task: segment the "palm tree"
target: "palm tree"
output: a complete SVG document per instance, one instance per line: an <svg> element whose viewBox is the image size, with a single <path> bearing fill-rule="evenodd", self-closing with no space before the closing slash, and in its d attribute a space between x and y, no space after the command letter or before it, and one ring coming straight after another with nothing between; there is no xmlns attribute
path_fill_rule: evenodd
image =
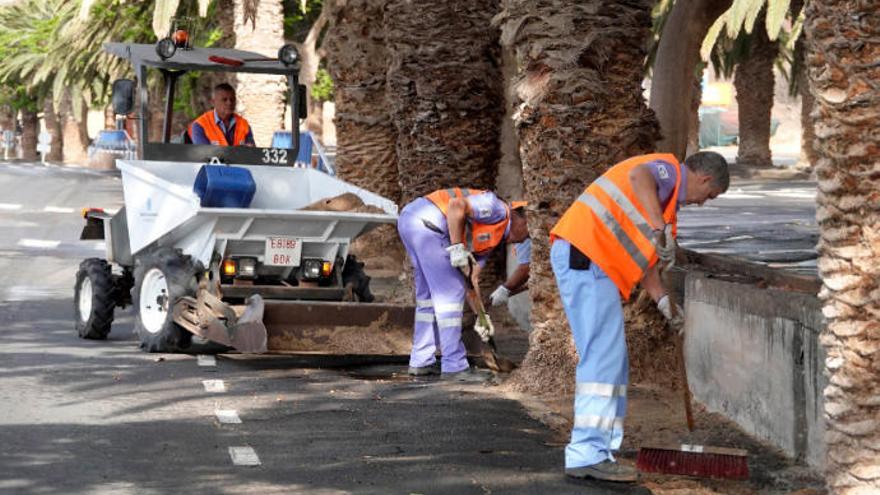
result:
<svg viewBox="0 0 880 495"><path fill-rule="evenodd" d="M829 382L824 392L827 448L826 467L827 483L832 493L856 495L880 492L880 340L880 262L880 211L878 171L877 129L880 125L880 89L877 85L878 75L876 34L880 31L880 22L875 3L813 0L806 6L807 61L812 92L816 98L817 161L814 165L818 180L819 270L824 284L820 294L827 323L820 340L826 351L826 370Z"/></svg>
<svg viewBox="0 0 880 495"><path fill-rule="evenodd" d="M772 167L772 160L770 145L771 114L774 100L774 64L779 50L778 43L771 41L765 29L757 29L746 43L746 52L743 59L736 66L734 80L739 119L739 129L737 163L752 167Z"/></svg>
<svg viewBox="0 0 880 495"><path fill-rule="evenodd" d="M532 301L530 348L515 382L522 390L543 393L550 382L572 391L576 355L549 262L549 231L561 215L588 184L615 163L625 158L650 151L658 137L658 125L653 113L646 107L641 87L647 42L650 35L652 3L647 0L628 2L550 2L538 0L503 0L503 13L495 20L502 25L502 42L515 48L519 70L516 85L519 102L515 120L519 139L527 200L537 209L529 217L529 229L533 240L532 265L529 287Z"/></svg>
<svg viewBox="0 0 880 495"><path fill-rule="evenodd" d="M441 187L465 185L478 188L494 188L499 154L499 125L502 114L503 89L499 67L498 31L490 27L490 20L497 12L497 3L491 0L454 0L439 2L432 0L392 0L386 3L384 19L385 39L389 62L387 69L387 101L392 119L398 131L396 146L400 184L403 203Z"/></svg>
<svg viewBox="0 0 880 495"><path fill-rule="evenodd" d="M258 146L266 146L270 145L273 132L284 127L284 100L287 84L283 76L270 76L258 74L238 74L236 78L237 85L238 111L245 115L253 129L255 139ZM235 48L255 52L270 57L275 57L279 48L284 44L283 27L283 10L281 0L260 0L253 15L254 0L234 0L234 16ZM295 133L299 129L290 129Z"/></svg>
<svg viewBox="0 0 880 495"><path fill-rule="evenodd" d="M348 0L340 4L325 5L325 10L329 7L331 26L324 44L327 52L328 69L334 82L334 99L336 106L335 123L337 134L337 153L336 166L339 176L345 180L397 202L401 198L395 149L397 130L392 121L385 101L386 83L386 61L387 53L382 19L384 0Z"/></svg>

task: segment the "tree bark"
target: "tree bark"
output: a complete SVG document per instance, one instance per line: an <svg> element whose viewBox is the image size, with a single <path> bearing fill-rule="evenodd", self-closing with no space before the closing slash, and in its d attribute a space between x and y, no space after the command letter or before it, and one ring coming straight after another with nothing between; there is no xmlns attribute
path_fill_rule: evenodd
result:
<svg viewBox="0 0 880 495"><path fill-rule="evenodd" d="M252 129L257 146L270 146L274 131L283 129L284 111L284 98L287 86L285 77L259 74L237 74L237 87L238 111L247 119ZM276 57L278 49L284 44L283 31L283 10L281 0L261 0L257 6L256 27L244 18L244 5L247 0L235 0L234 15L235 48L255 52L268 57ZM295 133L299 129L290 129Z"/></svg>
<svg viewBox="0 0 880 495"><path fill-rule="evenodd" d="M22 129L21 141L22 155L22 159L26 161L38 161L38 156L36 148L37 142L37 135L39 131L39 122L36 110L21 109Z"/></svg>
<svg viewBox="0 0 880 495"><path fill-rule="evenodd" d="M829 383L824 392L826 439L826 477L831 493L848 495L880 493L880 388L880 206L880 152L876 132L880 125L880 68L878 64L880 23L876 1L835 2L828 0L813 0L806 6L807 63L812 92L815 97L816 154L815 170L818 181L819 272L824 284L820 293L827 324L819 338L826 352L825 365Z"/></svg>
<svg viewBox="0 0 880 495"><path fill-rule="evenodd" d="M760 14L756 23L757 27L752 35L748 56L736 66L734 82L738 107L739 124L737 163L749 167L772 167L772 157L770 147L771 116L774 96L774 62L778 52L778 43L770 41L764 28L764 14Z"/></svg>
<svg viewBox="0 0 880 495"><path fill-rule="evenodd" d="M391 115L398 132L397 141L398 170L403 203L443 187L469 187L490 189L494 187L499 156L499 126L503 99L499 65L498 31L490 26L490 20L497 11L497 2L490 0L452 0L444 2L429 0L392 0L387 3L384 17L389 61L387 76L387 96Z"/></svg>
<svg viewBox="0 0 880 495"><path fill-rule="evenodd" d="M815 106L815 99L810 89L810 84L808 79L805 55L805 36L802 35L796 43L794 54L796 61L793 65L799 68L795 77L797 77L798 93L801 99L801 113L800 118L802 134L801 135L801 161L806 162L811 168L815 164L818 158L815 148L816 135L815 130L815 125L812 114Z"/></svg>
<svg viewBox="0 0 880 495"><path fill-rule="evenodd" d="M549 231L584 188L612 165L626 158L651 151L658 136L658 125L653 112L647 108L642 94L643 66L650 29L652 1L644 0L623 3L594 1L575 3L538 2L534 0L504 0L503 13L495 19L502 24L502 43L514 47L518 61L516 129L518 133L527 200L537 209L528 216L533 249L529 286L532 302L530 347L522 366L513 379L517 389L540 394L552 389L554 393L572 393L574 370L577 358L549 261Z"/></svg>
<svg viewBox="0 0 880 495"><path fill-rule="evenodd" d="M15 112L11 105L2 105L0 108L0 132L8 130L15 131Z"/></svg>
<svg viewBox="0 0 880 495"><path fill-rule="evenodd" d="M695 153L699 151L699 134L700 128L699 113L699 109L701 105L702 95L702 82L700 77L692 79L691 92L691 98L690 111L688 117L687 136L688 134L686 156Z"/></svg>
<svg viewBox="0 0 880 495"><path fill-rule="evenodd" d="M46 130L51 136L50 150L46 155L46 161L55 162L61 162L63 158L62 150L63 146L63 133L61 120L55 109L51 94L45 99L43 108L44 112L44 121Z"/></svg>
<svg viewBox="0 0 880 495"><path fill-rule="evenodd" d="M656 146L657 152L669 152L675 154L680 160L684 159L688 144L688 139L692 124L691 103L694 97L692 81L699 78L697 71L700 61L700 47L709 27L731 4L733 0L677 0L663 29L654 65L650 97L650 104L655 113L660 124L662 135Z"/></svg>
<svg viewBox="0 0 880 495"><path fill-rule="evenodd" d="M326 2L322 7L321 13L312 26L303 43L298 45L301 62L301 69L299 75L299 82L307 87L307 100L309 112L304 127L318 136L322 135L323 128L322 123L322 107L321 102L314 99L311 93L311 89L315 81L317 72L321 61L321 57L317 49L317 42L321 33L328 24L330 8Z"/></svg>
<svg viewBox="0 0 880 495"><path fill-rule="evenodd" d="M62 141L63 161L66 163L77 163L85 166L87 158L88 137L84 127L86 122L88 106L84 101L78 106L80 107L75 115L70 94L65 94L62 103L60 111L62 126L62 132L63 136Z"/></svg>

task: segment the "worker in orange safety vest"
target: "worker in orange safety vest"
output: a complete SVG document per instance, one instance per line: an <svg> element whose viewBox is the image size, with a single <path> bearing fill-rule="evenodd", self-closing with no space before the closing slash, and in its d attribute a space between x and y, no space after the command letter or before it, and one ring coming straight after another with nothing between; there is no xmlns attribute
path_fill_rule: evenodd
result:
<svg viewBox="0 0 880 495"><path fill-rule="evenodd" d="M187 130L190 141L194 144L205 144L221 146L255 146L253 134L248 122L240 115L235 113L236 103L236 96L235 89L227 83L221 83L214 87L212 98L213 109L206 112L191 123Z"/></svg>
<svg viewBox="0 0 880 495"><path fill-rule="evenodd" d="M579 357L577 366L574 417L571 439L565 451L565 475L572 477L624 482L635 481L638 475L634 468L616 462L613 454L622 443L628 379L628 360L625 341L622 302L629 298L636 285L641 285L654 300L673 331L682 332L684 319L680 308L674 313L660 278L657 262L674 263L677 211L684 204L701 204L725 192L730 184L727 161L715 152L699 152L688 157L682 166L672 154L652 154L634 157L616 164L592 183L568 209L551 231L551 263Z"/></svg>

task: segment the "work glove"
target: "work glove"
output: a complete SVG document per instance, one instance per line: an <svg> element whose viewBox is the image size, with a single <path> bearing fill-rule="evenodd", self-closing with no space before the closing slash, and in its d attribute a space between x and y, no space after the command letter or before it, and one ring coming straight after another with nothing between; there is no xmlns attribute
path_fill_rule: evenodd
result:
<svg viewBox="0 0 880 495"><path fill-rule="evenodd" d="M503 284L498 286L494 292L490 295L490 299L492 306L499 306L507 302L510 296L510 291Z"/></svg>
<svg viewBox="0 0 880 495"><path fill-rule="evenodd" d="M653 242L658 256L660 260L664 265L671 266L674 264L675 260L676 243L672 231L672 224L666 224L663 230L659 229L654 231L654 237ZM665 242L661 242L661 233L665 234Z"/></svg>
<svg viewBox="0 0 880 495"><path fill-rule="evenodd" d="M488 314L484 313L482 318L478 317L476 321L474 326L474 330L480 337L483 342L488 342L490 338L494 336L494 327ZM483 318L485 322L485 326L481 321Z"/></svg>
<svg viewBox="0 0 880 495"><path fill-rule="evenodd" d="M452 267L460 269L466 269L468 266L469 259L471 255L462 243L455 243L446 248L446 250L449 254L450 258L450 263Z"/></svg>
<svg viewBox="0 0 880 495"><path fill-rule="evenodd" d="M671 330L675 332L680 336L684 334L684 312L681 306L675 303L675 315L672 314L672 303L668 295L663 295L657 303L657 307L666 319Z"/></svg>

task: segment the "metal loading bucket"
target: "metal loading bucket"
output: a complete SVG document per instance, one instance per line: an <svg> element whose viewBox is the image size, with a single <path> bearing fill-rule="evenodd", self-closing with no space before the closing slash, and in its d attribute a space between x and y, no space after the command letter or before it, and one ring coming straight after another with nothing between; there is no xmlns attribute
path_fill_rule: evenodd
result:
<svg viewBox="0 0 880 495"><path fill-rule="evenodd" d="M411 350L414 306L376 303L285 301L266 301L263 320L268 336L268 351L276 353L311 353L345 355L409 355Z"/></svg>

